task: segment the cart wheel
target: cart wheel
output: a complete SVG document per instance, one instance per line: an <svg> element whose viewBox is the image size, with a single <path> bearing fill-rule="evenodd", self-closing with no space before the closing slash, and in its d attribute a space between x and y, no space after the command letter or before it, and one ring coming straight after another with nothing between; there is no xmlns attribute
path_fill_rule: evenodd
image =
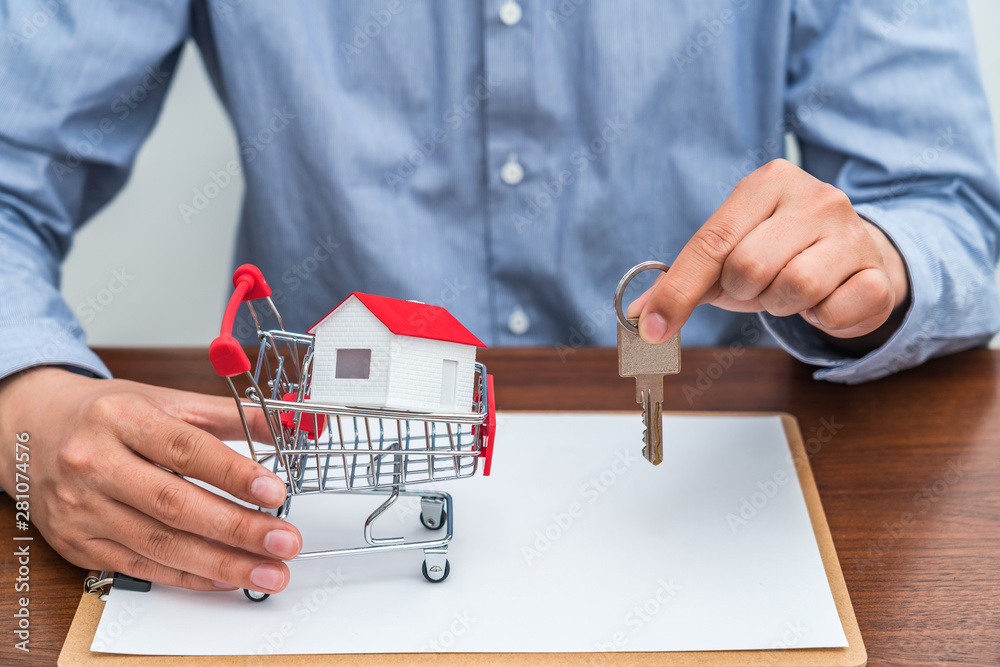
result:
<svg viewBox="0 0 1000 667"><path fill-rule="evenodd" d="M447 523L447 512L442 509L437 517L431 516L429 519L422 510L420 516L420 522L425 527L432 530L439 530Z"/></svg>
<svg viewBox="0 0 1000 667"><path fill-rule="evenodd" d="M450 575L450 563L447 559L444 566L443 573L439 572L432 573L438 578L433 578L432 574L428 573L427 564L426 559L422 565L422 574L429 582L436 583L443 582Z"/></svg>
<svg viewBox="0 0 1000 667"><path fill-rule="evenodd" d="M256 602L261 602L267 599L271 595L269 594L257 591L252 591L248 589L243 589L245 596L250 600Z"/></svg>

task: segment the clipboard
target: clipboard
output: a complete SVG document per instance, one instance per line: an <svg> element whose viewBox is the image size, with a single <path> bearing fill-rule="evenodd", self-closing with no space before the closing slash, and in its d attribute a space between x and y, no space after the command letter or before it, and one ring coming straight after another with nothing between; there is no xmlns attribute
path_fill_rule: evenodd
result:
<svg viewBox="0 0 1000 667"><path fill-rule="evenodd" d="M295 667L318 665L371 666L397 665L482 667L497 665L530 665L540 667L566 667L592 664L612 667L628 665L640 667L667 666L700 667L760 666L769 665L796 667L864 667L867 663L867 655L797 421L791 414L760 412L712 412L712 416L777 416L781 419L831 590L848 643L848 647L729 651L578 653L475 653L349 654L294 655L170 656L129 655L91 652L90 647L96 632L104 604L97 595L84 593L59 656L58 665L66 667L80 665L87 667L155 667L181 665L241 667L248 665L287 665ZM664 413L686 415L704 415L710 413L688 412Z"/></svg>

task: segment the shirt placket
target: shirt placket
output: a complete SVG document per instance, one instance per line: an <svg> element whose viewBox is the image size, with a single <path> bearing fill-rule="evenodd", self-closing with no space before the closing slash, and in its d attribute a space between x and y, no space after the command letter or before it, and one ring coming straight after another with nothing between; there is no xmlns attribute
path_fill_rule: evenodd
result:
<svg viewBox="0 0 1000 667"><path fill-rule="evenodd" d="M530 256L525 252L524 242L510 221L510 213L523 198L525 189L534 181L532 158L539 151L528 131L533 103L531 69L533 63L532 24L526 3L532 0L485 0L484 5L484 66L487 80L495 84L485 107L484 138L487 181L487 200L488 255L493 286L492 318L496 342L501 345L515 345L527 343L534 333L535 306L528 297Z"/></svg>

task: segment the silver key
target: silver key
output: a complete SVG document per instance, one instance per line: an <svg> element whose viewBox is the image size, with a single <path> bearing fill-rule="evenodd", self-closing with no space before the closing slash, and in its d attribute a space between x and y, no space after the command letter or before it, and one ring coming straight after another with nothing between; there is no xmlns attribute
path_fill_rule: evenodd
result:
<svg viewBox="0 0 1000 667"><path fill-rule="evenodd" d="M643 456L654 465L658 465L663 461L662 427L661 417L663 396L663 375L680 373L680 338L679 333L660 344L648 344L636 333L632 333L619 323L618 334L619 374L623 377L636 377L636 399L643 409L643 420L645 426ZM638 320L630 317L627 321L635 327Z"/></svg>
<svg viewBox="0 0 1000 667"><path fill-rule="evenodd" d="M659 465L663 460L661 418L663 395L663 375L676 373L680 372L680 338L679 333L662 343L653 345L643 341L639 335L637 326L638 322L635 318L627 319L623 307L624 292L631 280L641 272L652 269L668 272L670 266L658 261L645 261L633 267L623 275L616 288L613 302L619 324L618 332L619 374L623 377L636 377L636 399L643 407L644 435L643 456L654 465Z"/></svg>

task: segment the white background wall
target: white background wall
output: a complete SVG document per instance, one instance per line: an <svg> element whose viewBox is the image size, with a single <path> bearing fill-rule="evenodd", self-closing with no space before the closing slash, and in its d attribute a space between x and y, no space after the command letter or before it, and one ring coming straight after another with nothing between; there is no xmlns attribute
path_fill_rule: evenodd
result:
<svg viewBox="0 0 1000 667"><path fill-rule="evenodd" d="M236 154L236 138L211 88L196 50L188 47L156 128L138 157L135 170L124 192L82 230L66 263L62 291L72 309L83 315L87 298L108 302L84 322L92 346L206 346L216 334L228 292L229 269L243 184L237 180L220 190L204 211L186 223L179 210L180 203L191 204L197 189L203 192L212 172L220 171ZM994 116L1000 122L1000 4L995 0L969 0L977 33L977 45ZM130 279L125 289L108 300L114 270Z"/></svg>

